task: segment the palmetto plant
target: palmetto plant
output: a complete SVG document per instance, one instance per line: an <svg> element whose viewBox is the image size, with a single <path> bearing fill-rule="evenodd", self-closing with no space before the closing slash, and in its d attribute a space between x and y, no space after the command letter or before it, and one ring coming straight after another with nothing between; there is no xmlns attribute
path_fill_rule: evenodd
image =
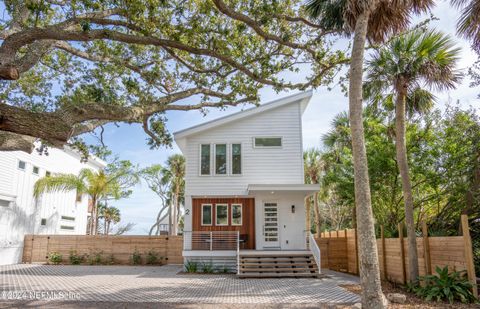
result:
<svg viewBox="0 0 480 309"><path fill-rule="evenodd" d="M461 10L461 16L458 22L457 27L458 33L462 35L463 37L472 41L472 47L478 52L480 52L480 0L452 0L451 2L458 8Z"/></svg>
<svg viewBox="0 0 480 309"><path fill-rule="evenodd" d="M304 161L304 165L305 183L315 184L319 184L320 179L323 168L323 162L321 158L321 151L312 148L305 151L303 155ZM320 212L318 206L318 192L315 192L313 196L313 204L315 217L316 229L316 235L318 239L321 234L321 221ZM308 216L307 220L310 221L310 211L309 207L307 207L307 212ZM307 205L310 206L310 202L307 201Z"/></svg>
<svg viewBox="0 0 480 309"><path fill-rule="evenodd" d="M99 209L99 218L104 220L103 221L103 225L104 223L103 230L105 235L108 235L110 231L112 222L114 224L119 223L121 219L120 210L117 208L112 206L104 205L106 204L102 204L98 207Z"/></svg>
<svg viewBox="0 0 480 309"><path fill-rule="evenodd" d="M41 178L35 183L34 190L34 197L38 198L42 194L48 192L61 192L76 191L77 197L86 194L90 197L93 206L92 213L92 224L90 224L90 235L96 235L98 227L98 204L101 199L110 198L118 199L125 196L125 187L130 186L138 181L137 176L128 168L121 168L108 173L102 170L98 171L94 171L86 168L80 171L78 175L68 174L60 174L48 176Z"/></svg>
<svg viewBox="0 0 480 309"><path fill-rule="evenodd" d="M415 230L412 187L409 172L406 143L406 114L424 113L432 107L434 96L429 90L433 89L440 90L453 88L461 76L455 67L459 56L459 49L454 47L453 43L449 37L437 31L416 29L394 38L381 48L374 52L372 59L368 62L367 93L371 96L374 103L383 98L387 110L395 108L395 139L397 163L401 178L405 208L405 220L407 225L409 254L409 272L411 281L418 277L418 259Z"/></svg>
<svg viewBox="0 0 480 309"><path fill-rule="evenodd" d="M381 288L372 209L370 191L362 112L362 95L364 51L367 38L374 42L382 42L391 34L401 31L408 26L411 14L426 11L433 5L433 0L410 0L400 1L378 0L308 0L306 8L307 12L327 29L354 35L351 56L349 79L349 114L352 137L352 150L354 162L355 186L355 197L357 216L357 225L359 244L360 269L362 286L362 305L367 308L386 308L386 303Z"/></svg>

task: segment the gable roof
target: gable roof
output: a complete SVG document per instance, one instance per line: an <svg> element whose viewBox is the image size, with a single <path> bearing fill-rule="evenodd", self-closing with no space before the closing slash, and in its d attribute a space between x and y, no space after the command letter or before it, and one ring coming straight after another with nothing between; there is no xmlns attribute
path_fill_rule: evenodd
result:
<svg viewBox="0 0 480 309"><path fill-rule="evenodd" d="M312 91L310 90L285 97L251 108L228 115L185 129L173 133L175 140L180 148L182 147L180 140L181 140L190 135L194 134L232 122L277 108L286 105L296 103L300 103L302 115L312 96Z"/></svg>

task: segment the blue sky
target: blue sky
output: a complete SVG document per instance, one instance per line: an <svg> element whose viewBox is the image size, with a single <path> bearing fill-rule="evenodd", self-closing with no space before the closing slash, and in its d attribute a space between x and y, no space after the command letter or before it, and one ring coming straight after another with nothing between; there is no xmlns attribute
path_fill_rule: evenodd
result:
<svg viewBox="0 0 480 309"><path fill-rule="evenodd" d="M112 125L107 126L104 138L110 149L122 159L127 159L143 167L158 163L163 163L169 155L180 152L174 144L173 149L166 149L150 150L146 143L146 136L140 126L123 124L118 128ZM340 112L347 110L348 102L338 86L331 91L324 88L316 89L303 118L303 136L305 148L320 146L320 138L329 128L330 123L334 116ZM146 234L153 223L160 205L160 199L142 183L134 188L134 192L130 198L111 203L121 210L123 223L130 222L137 224L130 234ZM242 109L238 107L224 111L212 110L205 117L197 111L183 112L169 112L167 126L171 133ZM438 100L437 107L442 108L448 102L455 103L458 99L463 107L473 106L480 109L480 101L477 97L480 92L479 88L474 89L469 87L469 81L467 77L456 90L437 94ZM445 1L439 1L432 14L440 20L430 23L432 27L455 36L455 24L459 13ZM462 55L459 65L461 69L469 68L477 58L467 42L459 38L454 39L462 49ZM272 89L266 88L261 91L261 101L264 103L295 92L276 94ZM301 74L297 76L290 76L290 78L302 78Z"/></svg>

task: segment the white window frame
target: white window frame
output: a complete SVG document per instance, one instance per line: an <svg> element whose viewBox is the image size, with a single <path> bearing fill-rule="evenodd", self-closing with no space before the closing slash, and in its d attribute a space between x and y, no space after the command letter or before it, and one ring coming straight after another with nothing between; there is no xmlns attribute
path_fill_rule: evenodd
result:
<svg viewBox="0 0 480 309"><path fill-rule="evenodd" d="M201 204L201 226L212 226L213 224L213 204L209 204L207 203L205 204ZM204 206L210 206L211 209L210 214L211 218L210 222L212 223L208 224L204 224L203 219L203 210Z"/></svg>
<svg viewBox="0 0 480 309"><path fill-rule="evenodd" d="M234 226L242 226L243 224L243 204L239 203L235 203L231 204L231 206L232 210L231 211L231 225ZM234 215L233 208L235 206L240 206L240 224L235 224L233 219L233 213Z"/></svg>
<svg viewBox="0 0 480 309"><path fill-rule="evenodd" d="M239 142L234 142L228 145L230 146L228 147L230 151L229 156L229 163L230 161L229 168L229 175L234 176L241 176L243 175L244 165L244 159L243 161L244 154L243 156L244 147L243 143ZM241 173L237 174L234 174L233 171L233 145L236 145L239 144L241 148L240 157Z"/></svg>
<svg viewBox="0 0 480 309"><path fill-rule="evenodd" d="M227 203L217 203L219 204L215 204L215 226L228 226L229 224L229 208ZM219 224L218 221L218 212L217 210L218 206L226 206L226 211L227 211L226 215L227 223L225 224Z"/></svg>
<svg viewBox="0 0 480 309"><path fill-rule="evenodd" d="M254 136L252 139L253 148L264 149L279 149L283 148L283 137L281 136ZM257 138L279 138L281 142L281 146L256 146L255 139Z"/></svg>
<svg viewBox="0 0 480 309"><path fill-rule="evenodd" d="M207 177L212 176L212 148L213 148L211 143L200 143L199 146L199 165L198 170L199 176L203 177ZM202 174L202 146L204 145L208 145L210 146L209 165L209 174Z"/></svg>
<svg viewBox="0 0 480 309"><path fill-rule="evenodd" d="M17 169L22 171L26 171L27 167L27 162L22 160L18 160L17 163ZM25 166L23 169L19 167L20 162L22 162L26 165Z"/></svg>
<svg viewBox="0 0 480 309"><path fill-rule="evenodd" d="M213 167L213 175L216 176L223 176L221 177L229 176L229 168L230 170L229 158L230 154L229 153L229 143L219 142L214 144L213 145L213 165L210 167ZM225 145L226 155L226 173L224 174L217 174L216 167L216 151L217 145Z"/></svg>

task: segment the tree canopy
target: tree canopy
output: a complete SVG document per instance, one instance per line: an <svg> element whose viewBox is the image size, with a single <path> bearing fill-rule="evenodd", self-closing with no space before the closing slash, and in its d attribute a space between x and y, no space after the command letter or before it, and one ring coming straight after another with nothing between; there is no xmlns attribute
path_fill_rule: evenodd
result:
<svg viewBox="0 0 480 309"><path fill-rule="evenodd" d="M62 1L58 0L4 0L5 18L0 20L0 150L19 150L32 151L32 141L38 138L48 145L60 147L69 142L78 147L76 137L110 122L140 123L148 136L150 147L171 144L171 138L165 127L167 110L204 110L210 107L222 108L245 103L258 103L258 90L266 84L276 89L304 89L329 83L341 65L348 61L343 52L333 49L332 31L327 31L321 26L306 19L299 0L265 2L261 1L196 1L133 0L129 1L101 0ZM301 81L284 79L284 72L290 71L297 72L302 65L306 67L307 77Z"/></svg>

